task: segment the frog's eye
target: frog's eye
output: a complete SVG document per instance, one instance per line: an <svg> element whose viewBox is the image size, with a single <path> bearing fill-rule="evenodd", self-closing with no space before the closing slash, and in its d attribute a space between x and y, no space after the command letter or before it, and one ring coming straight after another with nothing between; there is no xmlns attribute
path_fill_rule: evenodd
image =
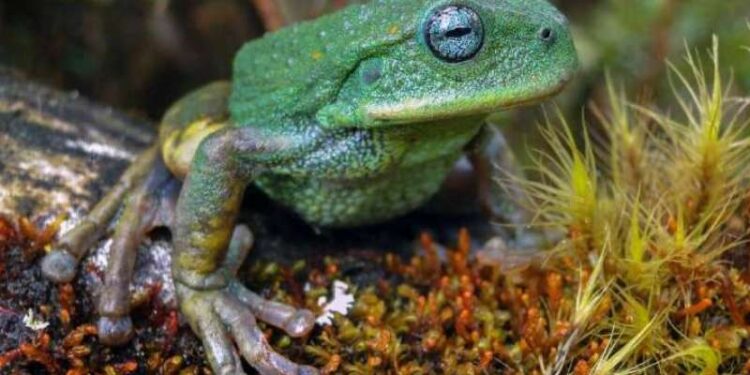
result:
<svg viewBox="0 0 750 375"><path fill-rule="evenodd" d="M453 5L439 8L431 14L424 24L424 37L427 44L435 56L447 62L455 63L469 60L477 54L483 45L484 33L482 22L478 14L473 10L465 6Z"/></svg>

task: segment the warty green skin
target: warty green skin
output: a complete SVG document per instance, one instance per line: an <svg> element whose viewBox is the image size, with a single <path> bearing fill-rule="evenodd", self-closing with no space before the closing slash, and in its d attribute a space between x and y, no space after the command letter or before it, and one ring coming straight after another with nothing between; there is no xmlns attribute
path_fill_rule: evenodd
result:
<svg viewBox="0 0 750 375"><path fill-rule="evenodd" d="M163 119L160 140L163 158L157 158L156 146L138 160L114 191L95 208L85 223L60 240L61 247L43 260L43 273L55 281L70 281L86 247L84 239L100 235L127 190L135 189L124 211L137 222L149 205L150 186L140 180L160 181L161 159L175 175L184 178L171 225L175 249L172 266L182 313L204 343L213 371L219 374L242 373L238 352L263 374L314 373L314 369L296 365L271 350L255 323L255 316L297 337L309 332L315 320L310 312L264 300L244 288L234 277L252 241L248 231L234 225L246 186L253 184L315 226L344 227L384 221L417 208L436 193L457 160L466 153L479 173L492 177L493 163L508 165L504 140L483 121L489 113L545 99L559 91L577 69L576 53L563 16L544 0L377 0L364 5L352 6L324 18L283 29L246 44L236 56L231 87L225 83L212 84L189 95L174 105ZM99 338L119 344L132 334L132 323L128 317L128 288L138 241L128 235L140 236L151 223L120 221L115 234L123 248L112 250L118 260L110 264L100 309ZM467 61L449 62L437 57L428 46L423 32L425 23L435 11L449 5L465 6L478 14L485 35L481 49ZM494 209L499 188L488 177L479 189L492 214L502 217L505 213ZM202 140L196 148L180 147L192 141Z"/></svg>
<svg viewBox="0 0 750 375"><path fill-rule="evenodd" d="M408 1L383 0L348 8L336 14L288 28L246 44L238 54L235 63L230 109L234 126L254 128L268 137L284 137L291 145L266 172L256 176L254 183L276 200L290 207L313 225L342 227L379 222L413 210L435 193L454 162L479 131L485 114L547 97L557 91L575 70L577 60L564 17L545 1L524 0L460 1L478 12L483 21L486 36L483 48L473 59L460 63L447 63L436 58L425 45L421 31L423 22L433 9L457 2L428 0ZM552 45L539 40L539 30L550 27L558 38Z"/></svg>
<svg viewBox="0 0 750 375"><path fill-rule="evenodd" d="M235 59L229 107L231 126L204 139L194 157L177 205L175 278L194 287L225 284L225 277L215 272L222 262L244 190L249 183L256 184L272 198L289 206L312 225L344 227L386 220L416 208L437 191L450 168L483 127L483 118L492 112L540 100L558 92L577 68L577 57L564 17L545 0L378 0L275 32L243 46ZM462 63L449 63L436 58L426 45L421 27L435 9L451 4L469 5L482 19L485 35L483 47L475 57ZM552 43L540 40L540 29L550 28L556 37Z"/></svg>
<svg viewBox="0 0 750 375"><path fill-rule="evenodd" d="M559 91L577 69L577 58L565 18L544 0L382 0L352 7L315 21L299 24L246 44L236 56L229 107L231 126L203 140L193 159L176 209L174 273L176 280L187 288L181 298L187 298L201 290L221 290L234 276L221 270L244 188L252 182L272 198L293 209L312 225L343 227L383 221L417 208L436 192L453 165L482 130L484 118L491 112L541 100ZM451 4L466 5L480 15L485 36L481 50L470 60L453 64L437 58L427 46L422 31L425 20L438 8ZM544 27L552 31L555 40L542 40L539 33ZM182 302L183 310L192 303Z"/></svg>

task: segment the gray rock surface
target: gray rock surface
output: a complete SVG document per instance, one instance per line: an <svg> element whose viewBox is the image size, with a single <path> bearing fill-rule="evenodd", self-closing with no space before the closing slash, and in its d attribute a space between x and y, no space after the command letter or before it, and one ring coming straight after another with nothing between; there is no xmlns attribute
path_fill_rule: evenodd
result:
<svg viewBox="0 0 750 375"><path fill-rule="evenodd" d="M148 122L127 116L110 108L94 104L74 93L62 93L27 81L12 72L0 70L0 213L8 215L21 215L36 219L68 211L73 216L90 208L116 179L137 153L153 140L155 128Z"/></svg>

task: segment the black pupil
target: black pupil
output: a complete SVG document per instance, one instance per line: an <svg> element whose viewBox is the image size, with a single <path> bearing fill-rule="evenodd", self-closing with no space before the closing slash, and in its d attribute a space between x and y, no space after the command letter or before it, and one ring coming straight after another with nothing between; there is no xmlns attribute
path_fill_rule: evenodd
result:
<svg viewBox="0 0 750 375"><path fill-rule="evenodd" d="M478 14L467 6L459 5L449 5L435 10L426 21L424 25L424 34L427 44L435 56L447 62L454 63L465 61L474 57L482 47L484 39L484 32L482 22Z"/></svg>
<svg viewBox="0 0 750 375"><path fill-rule="evenodd" d="M546 28L542 30L541 35L543 39L549 39L551 36L552 31L548 28Z"/></svg>
<svg viewBox="0 0 750 375"><path fill-rule="evenodd" d="M446 36L452 38L459 38L467 35L471 33L472 32L471 28L465 27L461 27L463 28L457 28L450 30L446 33Z"/></svg>

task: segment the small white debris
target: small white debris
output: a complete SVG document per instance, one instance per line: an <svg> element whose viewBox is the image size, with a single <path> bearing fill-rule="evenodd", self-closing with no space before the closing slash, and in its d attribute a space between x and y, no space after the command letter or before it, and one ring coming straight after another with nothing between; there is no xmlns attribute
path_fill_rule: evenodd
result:
<svg viewBox="0 0 750 375"><path fill-rule="evenodd" d="M333 314L338 313L346 316L352 307L354 302L354 295L349 293L348 292L349 286L344 282L336 279L333 284L333 298L329 302L325 296L321 296L318 300L318 305L323 308L323 312L316 320L316 324L323 326L332 324Z"/></svg>
<svg viewBox="0 0 750 375"><path fill-rule="evenodd" d="M40 318L36 317L32 309L28 309L27 313L24 316L22 321L26 327L32 330L36 331L40 331L46 329L50 323L40 319Z"/></svg>

